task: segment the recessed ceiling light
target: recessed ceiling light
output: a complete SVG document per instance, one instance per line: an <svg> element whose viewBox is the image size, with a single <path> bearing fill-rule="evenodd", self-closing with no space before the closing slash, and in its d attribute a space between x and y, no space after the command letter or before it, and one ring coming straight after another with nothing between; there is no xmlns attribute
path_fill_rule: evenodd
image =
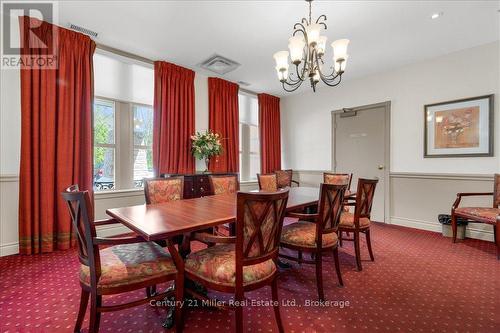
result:
<svg viewBox="0 0 500 333"><path fill-rule="evenodd" d="M442 12L436 12L438 13L434 13L431 15L431 19L437 19L442 16L443 16L444 13Z"/></svg>

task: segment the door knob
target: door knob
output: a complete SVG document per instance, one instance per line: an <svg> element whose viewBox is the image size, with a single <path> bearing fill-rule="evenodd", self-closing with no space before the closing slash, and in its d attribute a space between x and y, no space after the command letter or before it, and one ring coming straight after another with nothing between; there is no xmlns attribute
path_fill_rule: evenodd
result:
<svg viewBox="0 0 500 333"><path fill-rule="evenodd" d="M378 165L378 169L381 170L385 169L384 168L384 166L382 165Z"/></svg>

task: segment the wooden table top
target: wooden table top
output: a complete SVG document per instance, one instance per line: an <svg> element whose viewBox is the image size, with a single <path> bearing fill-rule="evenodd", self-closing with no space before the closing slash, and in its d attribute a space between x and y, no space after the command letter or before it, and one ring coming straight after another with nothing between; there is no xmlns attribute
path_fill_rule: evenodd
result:
<svg viewBox="0 0 500 333"><path fill-rule="evenodd" d="M234 222L236 218L236 194L227 194L223 195L216 195L152 205L141 205L109 209L105 212L149 241L167 238L191 232L226 223ZM319 189L310 187L290 187L287 211L294 210L315 204L319 199Z"/></svg>

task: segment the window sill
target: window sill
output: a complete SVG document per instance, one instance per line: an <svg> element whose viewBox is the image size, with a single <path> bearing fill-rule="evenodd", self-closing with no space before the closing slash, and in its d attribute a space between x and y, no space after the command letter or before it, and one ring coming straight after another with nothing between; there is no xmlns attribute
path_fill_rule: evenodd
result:
<svg viewBox="0 0 500 333"><path fill-rule="evenodd" d="M246 180L244 181L240 181L240 185L257 185L258 183L258 181L256 180Z"/></svg>
<svg viewBox="0 0 500 333"><path fill-rule="evenodd" d="M141 187L136 189L131 189L113 190L94 192L94 196L96 200L105 199L124 197L138 196L142 196L144 195L144 191Z"/></svg>

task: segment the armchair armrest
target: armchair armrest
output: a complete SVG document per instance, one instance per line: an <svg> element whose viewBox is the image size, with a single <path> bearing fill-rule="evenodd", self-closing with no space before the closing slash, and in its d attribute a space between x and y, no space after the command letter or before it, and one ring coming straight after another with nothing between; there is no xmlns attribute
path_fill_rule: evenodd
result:
<svg viewBox="0 0 500 333"><path fill-rule="evenodd" d="M300 184L298 181L293 180L291 180L292 185L294 182L299 188Z"/></svg>
<svg viewBox="0 0 500 333"><path fill-rule="evenodd" d="M462 198L462 197L475 196L493 196L493 192L459 192L458 194L457 192L457 197L455 201L452 206L452 211L456 209L459 205Z"/></svg>
<svg viewBox="0 0 500 333"><path fill-rule="evenodd" d="M193 238L195 240L202 241L200 242L207 243L222 243L224 244L235 243L236 239L236 237L227 237L214 235L204 232L197 232L199 233L194 233Z"/></svg>
<svg viewBox="0 0 500 333"><path fill-rule="evenodd" d="M107 225L114 224L118 224L122 223L118 221L115 219L111 218L109 219L103 219L94 221L94 225L97 226Z"/></svg>
<svg viewBox="0 0 500 333"><path fill-rule="evenodd" d="M315 222L319 216L318 213L313 214L309 214L293 212L290 212L286 214L287 217L291 217L298 218L301 220L303 220Z"/></svg>
<svg viewBox="0 0 500 333"><path fill-rule="evenodd" d="M147 241L143 238L139 236L132 236L130 237L120 237L112 238L98 237L94 237L93 240L94 244L99 245L113 245L130 244L142 242L146 242Z"/></svg>

